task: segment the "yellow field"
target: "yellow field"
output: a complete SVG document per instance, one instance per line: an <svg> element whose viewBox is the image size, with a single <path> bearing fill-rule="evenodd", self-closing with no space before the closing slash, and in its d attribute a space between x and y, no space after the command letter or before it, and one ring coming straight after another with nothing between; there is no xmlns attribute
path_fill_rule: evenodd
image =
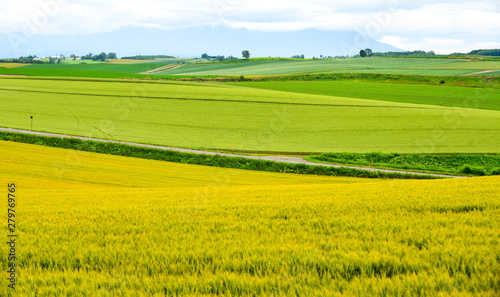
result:
<svg viewBox="0 0 500 297"><path fill-rule="evenodd" d="M219 168L123 157L70 150L52 148L4 141L0 141L0 153L2 164L8 164L8 166L2 166L2 175L14 180L23 181L23 188L35 190L61 188L88 188L92 189L104 187L113 189L118 188L149 188L194 187L214 183L221 183L229 186L244 185L287 185L308 184L378 182L373 179L334 178L321 176L310 176L261 172Z"/></svg>
<svg viewBox="0 0 500 297"><path fill-rule="evenodd" d="M31 65L32 64L20 63L0 63L0 68L13 68L23 66Z"/></svg>
<svg viewBox="0 0 500 297"><path fill-rule="evenodd" d="M497 296L500 292L500 177L439 180L374 180L292 175L206 167L88 153L0 141L0 179L7 194L7 183L15 181L17 189L19 276L15 296L111 296L232 295L334 296L343 294L349 296L446 296ZM1 244L0 249L2 270L7 271L7 244ZM0 296L6 296L11 292L3 276ZM6 200L2 212L6 216Z"/></svg>

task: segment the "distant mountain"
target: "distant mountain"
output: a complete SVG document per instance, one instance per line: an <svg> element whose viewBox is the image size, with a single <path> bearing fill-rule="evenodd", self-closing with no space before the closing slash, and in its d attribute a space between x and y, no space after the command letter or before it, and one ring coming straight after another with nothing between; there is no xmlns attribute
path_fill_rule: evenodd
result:
<svg viewBox="0 0 500 297"><path fill-rule="evenodd" d="M40 56L52 56L61 54L68 55L73 54L84 55L89 53L116 52L118 56L162 54L185 57L199 57L204 53L211 55L219 55L241 57L241 51L245 49L249 50L252 57L289 57L303 54L307 57L346 55L353 55L358 54L360 49L371 48L373 52L402 51L402 49L367 38L355 32L337 31L322 31L313 29L285 32L273 32L253 31L245 29L235 29L220 27L204 27L170 30L135 28L126 28L111 32L86 35L37 35L28 39L23 39L15 35L0 34L0 58L10 58L33 54Z"/></svg>

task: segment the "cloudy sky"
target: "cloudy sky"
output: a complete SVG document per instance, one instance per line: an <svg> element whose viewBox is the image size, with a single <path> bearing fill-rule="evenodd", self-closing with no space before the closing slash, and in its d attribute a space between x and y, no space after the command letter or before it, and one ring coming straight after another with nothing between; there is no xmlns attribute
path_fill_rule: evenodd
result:
<svg viewBox="0 0 500 297"><path fill-rule="evenodd" d="M222 26L264 31L290 31L306 29L316 29L330 31L347 31L354 30L374 39L407 50L433 50L439 53L464 52L480 48L500 48L500 0L473 1L469 0L422 0L418 1L402 0L329 0L310 0L306 1L286 0L218 0L212 1L190 0L146 0L138 1L116 0L22 0L10 1L2 0L0 12L0 34L8 34L22 40L27 40L39 35L93 34L134 27L162 29L166 30L204 26Z"/></svg>

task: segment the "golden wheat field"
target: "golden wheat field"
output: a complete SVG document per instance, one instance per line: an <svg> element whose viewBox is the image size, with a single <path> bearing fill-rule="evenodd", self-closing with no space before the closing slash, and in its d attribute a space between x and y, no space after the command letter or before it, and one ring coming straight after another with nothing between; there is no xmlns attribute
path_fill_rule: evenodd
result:
<svg viewBox="0 0 500 297"><path fill-rule="evenodd" d="M12 68L24 66L29 65L31 64L21 63L0 63L0 68Z"/></svg>
<svg viewBox="0 0 500 297"><path fill-rule="evenodd" d="M0 179L4 187L3 220L7 231L7 184L16 184L17 254L18 279L14 296L311 296L499 296L500 288L500 177L435 180L376 180L296 175L216 168L97 154L0 141ZM0 296L14 295L7 285L7 266L8 244L1 244L0 249L3 272Z"/></svg>

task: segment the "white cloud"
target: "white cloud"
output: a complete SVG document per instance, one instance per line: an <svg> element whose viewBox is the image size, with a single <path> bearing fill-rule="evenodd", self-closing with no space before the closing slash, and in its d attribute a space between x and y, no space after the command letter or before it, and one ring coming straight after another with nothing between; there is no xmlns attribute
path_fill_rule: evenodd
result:
<svg viewBox="0 0 500 297"><path fill-rule="evenodd" d="M475 42L469 42L465 40L440 38L439 39L433 38L409 38L393 36L385 36L378 41L390 44L402 49L411 50L425 50L429 51L432 50L438 54L449 54L455 52L467 53L472 50L477 49L500 48L500 42L483 42L479 41Z"/></svg>
<svg viewBox="0 0 500 297"><path fill-rule="evenodd" d="M3 2L0 14L0 33L21 33L31 28L37 34L88 34L113 31L126 27L140 27L169 29L211 25L224 25L235 28L245 28L254 30L288 31L314 28L324 30L355 30L375 39L411 50L416 49L443 51L458 51L458 48L467 48L472 44L497 44L500 39L500 2L496 0L425 0L418 1L382 0L367 1L363 0L312 0L308 1L288 0L265 1L261 0L217 0L213 1L191 0L176 1L146 0L138 1L116 0L17 0Z"/></svg>
<svg viewBox="0 0 500 297"><path fill-rule="evenodd" d="M473 32L476 34L493 34L497 32L500 27L500 12L488 11L473 8L476 7L470 4L459 5L443 4L435 4L421 7L421 8L409 11L402 11L394 15L392 24L387 31L404 33L423 32L429 35L454 34Z"/></svg>
<svg viewBox="0 0 500 297"><path fill-rule="evenodd" d="M500 47L500 12L500 7L495 11L489 5L481 6L477 3L466 3L457 5L445 4L430 4L411 11L402 11L394 15L391 25L385 28L381 37L375 39L404 49L413 50L419 49L424 50L433 50L439 53L464 52L479 48L485 48Z"/></svg>

